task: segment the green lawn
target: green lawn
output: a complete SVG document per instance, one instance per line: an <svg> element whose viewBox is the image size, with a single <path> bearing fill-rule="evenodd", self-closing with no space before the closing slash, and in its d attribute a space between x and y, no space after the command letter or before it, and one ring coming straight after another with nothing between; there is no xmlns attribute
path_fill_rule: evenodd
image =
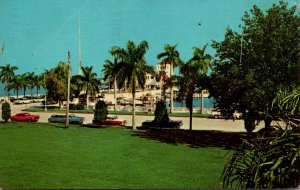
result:
<svg viewBox="0 0 300 190"><path fill-rule="evenodd" d="M221 188L220 177L225 161L225 156L228 151L221 148L191 148L186 145L177 145L177 146L143 138L133 135L137 132L128 129L112 128L99 129L91 128L85 128L77 126L72 126L68 129L59 128L64 124L17 123L12 123L8 124L0 123L0 187L5 189L10 188L27 188L31 189L36 188L41 189L45 188L49 189L58 188L106 188L183 188Z"/></svg>

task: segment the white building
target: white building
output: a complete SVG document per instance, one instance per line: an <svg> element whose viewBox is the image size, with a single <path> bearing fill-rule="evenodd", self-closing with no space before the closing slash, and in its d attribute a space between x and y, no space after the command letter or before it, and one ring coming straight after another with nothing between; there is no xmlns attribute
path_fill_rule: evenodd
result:
<svg viewBox="0 0 300 190"><path fill-rule="evenodd" d="M146 77L146 89L161 89L162 87L162 80L161 80L164 76L165 79L167 79L171 76L170 75L171 72L173 76L173 69L170 69L170 63L166 63L159 62L156 66L156 72L158 73L163 72L161 78L161 79L157 81L155 76L151 75L152 74L147 74Z"/></svg>

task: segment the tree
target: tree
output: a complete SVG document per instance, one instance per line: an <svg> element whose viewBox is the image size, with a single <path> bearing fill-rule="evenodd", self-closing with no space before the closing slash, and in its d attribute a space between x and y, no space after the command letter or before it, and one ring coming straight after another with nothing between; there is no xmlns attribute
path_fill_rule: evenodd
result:
<svg viewBox="0 0 300 190"><path fill-rule="evenodd" d="M70 84L71 82L71 94L74 94L75 96L75 98L79 98L80 93L84 90L83 89L84 84L82 80L81 79L82 76L80 75L74 75L76 76L72 76L71 80Z"/></svg>
<svg viewBox="0 0 300 190"><path fill-rule="evenodd" d="M103 120L107 119L108 111L107 107L108 107L107 105L103 100L99 100L96 104L95 106L94 115L93 123L97 124L102 122Z"/></svg>
<svg viewBox="0 0 300 190"><path fill-rule="evenodd" d="M6 82L7 91L8 99L9 101L10 97L10 84L12 80L15 75L14 71L18 69L18 67L14 66L10 66L10 64L5 65L7 66L1 66L0 69L1 69L0 74L0 80L1 78L2 82Z"/></svg>
<svg viewBox="0 0 300 190"><path fill-rule="evenodd" d="M89 101L89 95L90 93L93 97L96 93L99 93L99 90L100 80L97 79L97 74L93 72L92 73L93 66L89 67L81 67L82 73L81 79L83 83L83 89L85 89L86 93L86 109L88 109Z"/></svg>
<svg viewBox="0 0 300 190"><path fill-rule="evenodd" d="M280 112L282 114L274 116L279 120L284 122L280 123L277 123L275 136L267 133L264 133L255 138L247 139L243 140L241 146L236 149L230 157L223 170L223 188L232 188L243 189L256 188L254 189L263 188L273 189L280 188L289 188L298 187L300 180L300 172L299 168L300 162L300 133L293 133L293 131L287 129L291 127L299 130L299 121L300 101L300 87L291 87L278 91L273 103L273 108ZM283 123L286 125L284 126L279 126Z"/></svg>
<svg viewBox="0 0 300 190"><path fill-rule="evenodd" d="M216 49L216 59L211 76L210 94L214 97L216 105L224 115L230 116L236 109L244 115L245 123L245 128L252 128L246 125L253 125L254 121L264 120L266 128L270 127L272 120L268 115L276 115L276 111L271 109L272 105L272 101L275 97L277 92L281 86L288 86L296 82L297 70L299 71L300 59L300 27L300 17L296 13L296 7L289 8L288 4L280 1L279 5L274 5L266 11L262 11L256 5L250 10L251 14L246 12L242 19L244 23L242 26L242 33L240 34L228 28L226 32L224 41L220 42L214 41L212 46Z"/></svg>
<svg viewBox="0 0 300 190"><path fill-rule="evenodd" d="M205 78L207 73L210 66L210 62L211 56L207 54L205 54L205 52L207 45L206 45L202 48L193 48L194 52L194 54L192 58L185 64L180 68L180 72L182 75L180 93L181 91L181 96L186 97L186 105L189 110L190 116L190 130L192 130L192 122L193 102L193 96L195 92L200 92L203 88L203 86L198 85L203 83L200 82Z"/></svg>
<svg viewBox="0 0 300 190"><path fill-rule="evenodd" d="M128 41L126 45L126 49L118 47L119 46L114 46L111 51L113 56L116 56L120 61L114 69L114 73L118 73L118 87L121 88L125 85L126 80L126 86L130 89L132 94L133 106L132 125L133 129L136 129L135 120L135 93L137 88L145 89L146 75L148 73L155 73L152 67L148 65L145 59L145 54L149 47L147 42L143 41L138 45L131 41Z"/></svg>
<svg viewBox="0 0 300 190"><path fill-rule="evenodd" d="M2 105L2 119L6 122L8 121L11 115L11 110L10 105L9 103L5 101Z"/></svg>
<svg viewBox="0 0 300 190"><path fill-rule="evenodd" d="M104 65L104 69L101 71L104 72L104 80L110 79L111 78L113 79L114 87L114 99L115 103L114 106L114 110L116 110L117 100L116 101L117 95L117 73L114 72L114 69L117 64L118 64L118 60L117 57L114 56L114 62L109 61L111 60L106 60ZM111 48L110 53L113 54L113 49L112 50Z"/></svg>
<svg viewBox="0 0 300 190"><path fill-rule="evenodd" d="M194 62L194 64L198 65L199 69L199 73L201 77L198 81L199 83L198 87L201 87L197 90L200 91L201 97L201 113L203 113L204 107L203 91L205 86L208 86L205 84L201 83L201 81L205 81L206 75L207 77L208 69L212 67L211 63L211 59L212 59L211 55L205 53L205 51L207 47L207 45L206 45L202 48L194 47L193 50L194 50L194 54L193 58L190 59L191 62Z"/></svg>
<svg viewBox="0 0 300 190"><path fill-rule="evenodd" d="M46 86L48 94L48 98L53 100L54 101L58 101L60 108L62 105L63 101L67 99L67 90L68 70L68 65L66 62L60 61L56 67L50 70L49 71L47 77Z"/></svg>
<svg viewBox="0 0 300 190"><path fill-rule="evenodd" d="M183 63L180 58L179 56L179 52L176 49L177 45L173 45L166 44L164 47L164 52L161 53L157 55L158 60L159 59L163 59L162 62L165 66L169 63L170 65L170 78L173 74L173 69L178 66L182 65ZM170 112L173 112L173 86L170 86Z"/></svg>
<svg viewBox="0 0 300 190"><path fill-rule="evenodd" d="M14 89L15 90L17 95L17 100L19 97L19 91L22 87L22 79L23 81L22 75L15 75L12 80L11 86L10 89Z"/></svg>
<svg viewBox="0 0 300 190"><path fill-rule="evenodd" d="M25 97L26 92L28 85L29 87L28 81L27 74L25 73L21 75L21 87L23 90L23 97Z"/></svg>
<svg viewBox="0 0 300 190"><path fill-rule="evenodd" d="M27 74L26 79L27 77L27 82L29 86L30 90L31 98L33 97L33 92L32 92L35 86L35 73L33 72L27 72L29 73L25 73Z"/></svg>

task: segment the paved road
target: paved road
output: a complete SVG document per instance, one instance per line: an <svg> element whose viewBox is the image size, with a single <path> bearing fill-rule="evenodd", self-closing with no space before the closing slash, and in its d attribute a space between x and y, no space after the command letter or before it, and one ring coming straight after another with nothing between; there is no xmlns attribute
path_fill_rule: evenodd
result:
<svg viewBox="0 0 300 190"><path fill-rule="evenodd" d="M199 118L193 118L193 130L219 130L223 131L240 132L245 132L243 120L234 120L236 121L230 120L219 119ZM31 103L33 104L23 105L12 105L12 115L13 115L21 111L25 108L36 105L41 105L38 103ZM144 116L136 115L136 126L141 126L142 122L146 120L153 120L155 116ZM181 129L189 129L189 117L169 117L172 119L177 120L182 120L183 122L183 126L182 124ZM55 113L39 112L40 118L39 122L48 122L48 118L53 114L55 114ZM76 113L76 115L85 117L85 119L84 123L92 123L92 120L94 115L92 114L87 114L81 113L83 114ZM132 125L132 116L130 115L118 115L118 118L122 119L127 120L127 125L130 126ZM261 122L261 124L255 129L257 130L261 129L263 126L263 122ZM61 113L56 113L58 114L63 114Z"/></svg>

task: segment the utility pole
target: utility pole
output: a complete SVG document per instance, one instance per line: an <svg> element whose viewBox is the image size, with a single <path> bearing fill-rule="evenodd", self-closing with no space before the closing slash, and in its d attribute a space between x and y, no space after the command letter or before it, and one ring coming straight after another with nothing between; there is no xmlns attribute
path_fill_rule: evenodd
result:
<svg viewBox="0 0 300 190"><path fill-rule="evenodd" d="M68 75L67 90L67 96L66 111L66 115L65 128L68 128L69 126L69 104L70 88L70 72L71 68L70 63L70 51L68 51Z"/></svg>

